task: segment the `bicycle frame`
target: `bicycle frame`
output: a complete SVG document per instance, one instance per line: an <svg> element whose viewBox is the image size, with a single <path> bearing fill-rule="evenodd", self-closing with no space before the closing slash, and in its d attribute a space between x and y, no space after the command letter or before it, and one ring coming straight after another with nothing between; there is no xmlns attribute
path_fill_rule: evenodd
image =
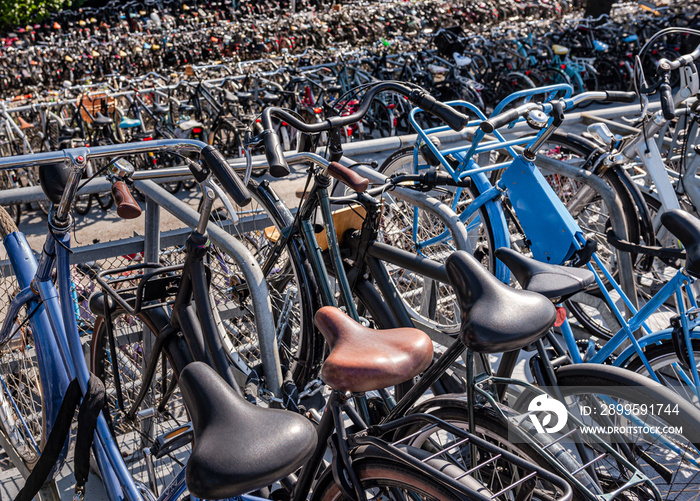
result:
<svg viewBox="0 0 700 501"><path fill-rule="evenodd" d="M94 158L176 149L199 152L206 144L191 140L162 140L144 143L112 145L37 154L29 161L22 157L8 157L0 159L0 168L24 167L31 161L35 165L66 162L71 166L71 175L59 205L54 205L48 221L52 222L38 263L23 234L17 231L7 236L4 243L21 290L12 301L0 331L0 344L8 341L13 333L13 319L24 305L31 311L36 310L30 320L34 335L46 411L47 435L50 431L69 382L77 377L82 393L86 392L90 375L79 335L73 302L70 266L70 218L61 224L56 224L55 214L68 214L68 209L89 158ZM116 501L126 499L130 501L147 501L153 498L146 488L131 477L103 413L97 419L93 448L109 500ZM54 285L52 274L55 267L58 287ZM174 496L161 499L175 500ZM171 494L178 489L165 491Z"/></svg>
<svg viewBox="0 0 700 501"><path fill-rule="evenodd" d="M414 166L416 170L429 167L418 165L419 144L424 143L441 162L441 166L457 181L469 176L481 194L459 216L464 223L482 207L488 211L494 233L494 247L510 247L510 235L500 200L501 196L515 195L510 200L527 238L532 242L531 248L535 259L553 264L562 264L585 244L584 235L534 163L515 153L512 146L535 142L542 135L508 141L497 131L492 132L496 140L480 144L485 134L478 129L471 145L441 151L430 141L428 134L447 129L442 127L425 131L420 128L414 116L423 110L416 108L411 112L410 119L419 136L414 149ZM690 285L694 280L680 270L639 312L595 253L587 266L592 271L608 305L622 327L595 356L592 362L602 363L628 340L631 344L614 363L621 366L635 354L640 358L652 379L659 382L644 353L645 347L671 338L673 330L669 329L653 333L645 322L664 302L675 294L677 299L684 346L692 358L692 339L700 338L700 333L693 330L698 323L690 319L684 304L683 289L688 296L691 310L697 309L697 303ZM500 103L492 115L497 115L508 103L537 94L552 96L557 92L564 92L566 99L569 95L568 85L555 85L534 90L516 92ZM510 161L481 168L473 159L475 155L503 148L514 158ZM573 333L567 321L562 330L574 361L582 361ZM633 316L626 320L603 284L608 280ZM418 213L417 208L414 213L414 241L419 250L430 244L450 239L448 232L419 243L416 232ZM691 364L690 376L685 375L685 382L693 386L695 394L700 398L700 376L696 365ZM465 106L479 118L468 125L476 125L487 117L470 103L458 101L449 103L454 106ZM496 186L491 185L484 173L502 168L506 169ZM496 261L496 276L507 284L510 274L504 264ZM457 169L453 169L445 157L451 154L461 161ZM642 327L647 334L638 340L633 334ZM456 204L460 194L459 188L454 199ZM602 271L603 279L596 270L596 266Z"/></svg>

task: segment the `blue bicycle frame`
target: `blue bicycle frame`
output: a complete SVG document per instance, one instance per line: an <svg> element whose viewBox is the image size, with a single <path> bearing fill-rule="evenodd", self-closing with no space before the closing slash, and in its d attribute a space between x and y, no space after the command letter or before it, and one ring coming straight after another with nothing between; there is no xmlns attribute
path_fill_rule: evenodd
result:
<svg viewBox="0 0 700 501"><path fill-rule="evenodd" d="M82 349L74 307L69 259L70 237L69 233L49 232L39 262L35 258L24 235L18 231L7 236L3 241L21 290L10 304L7 315L0 331L0 347L13 336L13 320L25 305L29 313L36 310L30 319L40 373L46 413L47 437L54 422L66 390L71 380L77 377L82 391L86 391L90 375ZM145 487L138 485L128 471L103 414L99 415L92 449L98 462L105 489L110 501L147 501L152 494L144 495ZM175 501L186 491L184 467L158 498L159 501ZM234 498L230 501L265 501L260 498L246 495ZM58 289L54 286L51 272L56 265ZM61 459L65 459L68 446L66 442Z"/></svg>
<svg viewBox="0 0 700 501"><path fill-rule="evenodd" d="M77 376L82 392L86 391L90 375L82 350L72 298L69 259L70 234L55 233L59 241L55 240L54 233L48 234L39 263L35 258L23 234L15 231L3 240L21 290L11 303L8 314L0 331L0 345L12 336L13 318L24 305L30 311L36 310L30 320L34 337L45 405L47 428L49 434L69 382ZM115 501L125 499L136 501L143 498L127 469L103 415L100 415L97 422L93 451L99 465L106 491L110 499ZM58 291L52 280L52 272L55 264L57 272ZM59 302L59 296L65 299Z"/></svg>
<svg viewBox="0 0 700 501"><path fill-rule="evenodd" d="M513 150L513 146L534 143L546 128L537 135L508 141L497 129L492 133L497 139L480 144L485 134L478 128L470 146L439 150L429 138L429 134L449 130L445 127L422 130L414 116L423 111L415 107L410 114L410 120L418 135L414 151L414 165L417 171L431 166L418 164L419 147L424 143L440 161L442 166L456 181L468 177L479 194L459 216L469 232L483 222L478 216L479 209L485 210L490 218L495 248L510 247L510 234L500 199L506 194L530 243L533 255L537 260L561 265L585 244L585 237L577 224L534 163L526 160ZM615 360L614 365L624 366L636 353L653 379L659 381L644 353L644 347L671 340L672 328L654 332L644 322L675 293L677 301L684 346L692 358L692 339L700 339L700 332L693 331L700 321L689 319L688 312L698 307L690 285L694 280L681 270L638 311L603 264L595 252L587 267L594 273L597 283L609 306L622 327L589 362L602 363L627 340L631 344ZM558 93L564 93L565 109L572 106L570 85L561 84L513 93L497 106L492 115L496 116L509 104L517 100L529 101L536 95L545 96L545 100L551 100ZM473 159L476 155L495 150L506 150L514 159L481 168ZM424 241L417 241L418 208L414 212L414 242L419 252L431 244L449 241L450 235L448 231ZM580 364L583 360L567 320L561 329L573 361ZM675 369L700 399L700 376L696 365L690 364L690 374L685 374L680 366ZM611 284L631 313L632 317L626 320L605 286L604 280ZM467 108L478 117L467 125L476 126L487 117L471 103L454 101L447 104ZM496 260L495 275L508 284L511 273L501 261ZM491 185L485 172L506 169L496 186ZM450 154L460 162L455 170L446 159ZM638 340L633 333L642 327L647 334ZM455 193L452 209L456 208L461 192L461 187ZM683 289L688 297L691 310L685 310ZM594 264L603 273L603 279L597 274Z"/></svg>

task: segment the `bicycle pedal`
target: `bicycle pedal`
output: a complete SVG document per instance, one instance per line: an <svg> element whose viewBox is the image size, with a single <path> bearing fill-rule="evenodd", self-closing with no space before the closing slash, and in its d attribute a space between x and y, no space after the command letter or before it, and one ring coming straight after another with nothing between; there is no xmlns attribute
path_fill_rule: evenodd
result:
<svg viewBox="0 0 700 501"><path fill-rule="evenodd" d="M152 456L159 459L190 443L192 441L194 432L191 423L188 423L156 438L153 445L150 450Z"/></svg>

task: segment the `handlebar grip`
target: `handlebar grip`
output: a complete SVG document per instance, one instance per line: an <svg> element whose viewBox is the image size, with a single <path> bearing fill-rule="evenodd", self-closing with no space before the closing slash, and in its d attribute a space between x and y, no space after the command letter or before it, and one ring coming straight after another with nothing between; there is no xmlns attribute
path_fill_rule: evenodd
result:
<svg viewBox="0 0 700 501"><path fill-rule="evenodd" d="M365 178L348 168L336 162L331 162L328 166L328 172L331 176L349 187L354 191L358 193L363 193L369 187L369 180Z"/></svg>
<svg viewBox="0 0 700 501"><path fill-rule="evenodd" d="M224 189L232 198L235 203L242 207L248 205L251 201L251 197L247 189L240 178L233 170L220 152L214 146L208 145L201 150L200 156L204 163L213 173Z"/></svg>
<svg viewBox="0 0 700 501"><path fill-rule="evenodd" d="M283 149L278 136L275 131L268 129L263 132L263 137L266 157L269 165L269 170L271 175L276 178L284 177L290 174L290 170L284 155Z"/></svg>
<svg viewBox="0 0 700 501"><path fill-rule="evenodd" d="M637 95L635 92L615 91L605 91L606 97L602 102L622 102L629 103L633 102L637 99Z"/></svg>
<svg viewBox="0 0 700 501"><path fill-rule="evenodd" d="M124 219L133 219L137 218L141 215L142 211L140 207L131 194L127 185L122 181L117 181L112 184L111 190L112 196L117 206L117 214Z"/></svg>
<svg viewBox="0 0 700 501"><path fill-rule="evenodd" d="M673 101L672 92L669 83L665 82L659 88L661 104L663 115L666 120L671 120L675 118L675 107Z"/></svg>
<svg viewBox="0 0 700 501"><path fill-rule="evenodd" d="M663 82L659 88L659 96L661 99L661 111L663 112L665 120L673 120L676 116L676 109L673 103L673 95L671 92L671 87L667 82Z"/></svg>
<svg viewBox="0 0 700 501"><path fill-rule="evenodd" d="M519 109L515 108L484 121L479 124L481 130L487 133L491 133L495 130L519 118L521 113Z"/></svg>
<svg viewBox="0 0 700 501"><path fill-rule="evenodd" d="M461 131L468 124L469 120L467 116L448 105L438 101L432 96L421 90L414 90L408 96L409 100L416 106L438 118L452 129L456 131Z"/></svg>

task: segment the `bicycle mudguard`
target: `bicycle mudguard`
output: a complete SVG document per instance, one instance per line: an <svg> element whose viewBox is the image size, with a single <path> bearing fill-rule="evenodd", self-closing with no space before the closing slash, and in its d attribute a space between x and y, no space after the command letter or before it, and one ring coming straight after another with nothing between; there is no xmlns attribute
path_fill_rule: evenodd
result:
<svg viewBox="0 0 700 501"><path fill-rule="evenodd" d="M531 243L530 248L535 259L552 264L560 265L569 259L578 248L576 235L582 231L537 167L531 162L527 162L520 158L516 158L503 174L499 184L507 190L508 196L526 236Z"/></svg>

